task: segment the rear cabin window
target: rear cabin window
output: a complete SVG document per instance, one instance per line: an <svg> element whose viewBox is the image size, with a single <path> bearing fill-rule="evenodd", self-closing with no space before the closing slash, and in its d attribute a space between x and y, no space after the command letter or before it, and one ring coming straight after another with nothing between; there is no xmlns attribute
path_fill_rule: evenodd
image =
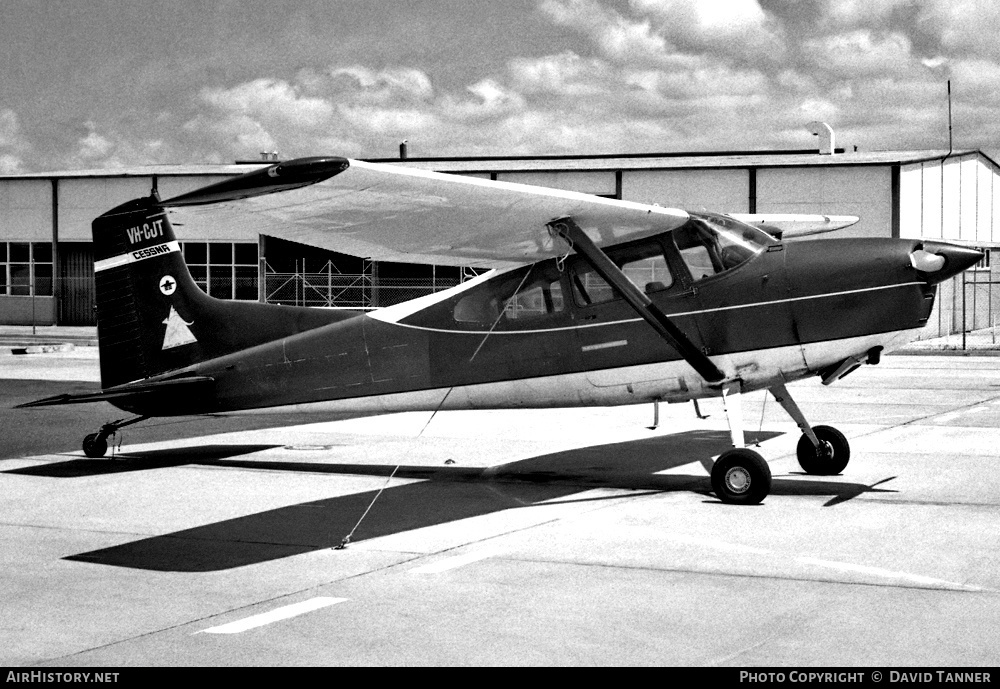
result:
<svg viewBox="0 0 1000 689"><path fill-rule="evenodd" d="M505 321L516 322L529 321L564 312L565 306L560 275L556 270L540 270L537 276L529 274L526 279L523 271L514 272L508 280L485 284L463 297L456 303L453 314L457 322L467 323L492 324ZM537 266L528 271L538 271Z"/></svg>

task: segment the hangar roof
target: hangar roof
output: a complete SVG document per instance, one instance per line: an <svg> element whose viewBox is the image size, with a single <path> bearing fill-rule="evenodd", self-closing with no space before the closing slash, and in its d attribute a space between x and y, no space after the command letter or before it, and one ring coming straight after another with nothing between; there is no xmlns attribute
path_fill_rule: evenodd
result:
<svg viewBox="0 0 1000 689"><path fill-rule="evenodd" d="M706 152L634 154L524 156L496 157L413 157L405 159L365 159L374 162L403 164L418 168L449 172L593 171L604 170L767 168L778 167L861 166L909 164L973 154L977 154L996 164L979 150L966 149L949 152L946 148L929 150L844 152L831 155L810 151ZM107 178L166 176L237 175L270 165L277 161L255 161L250 163L219 165L164 165L134 166L112 169L69 170L0 176L0 179Z"/></svg>

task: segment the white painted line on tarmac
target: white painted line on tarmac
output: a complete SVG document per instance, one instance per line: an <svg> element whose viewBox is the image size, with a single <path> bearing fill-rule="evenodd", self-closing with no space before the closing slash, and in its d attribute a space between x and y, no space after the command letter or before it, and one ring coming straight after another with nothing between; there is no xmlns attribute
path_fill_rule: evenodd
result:
<svg viewBox="0 0 1000 689"><path fill-rule="evenodd" d="M980 587L909 573L856 564L824 560L810 557L800 557L796 560L803 564L827 567L844 571L850 571L884 578L899 579L917 584L938 588L945 588L975 591L983 591Z"/></svg>
<svg viewBox="0 0 1000 689"><path fill-rule="evenodd" d="M222 634L233 634L242 632L293 617L349 600L344 598L317 597L302 602L281 607L274 610L222 625L206 629L195 633Z"/></svg>
<svg viewBox="0 0 1000 689"><path fill-rule="evenodd" d="M481 551L474 553L450 557L433 563L414 568L410 572L414 574L432 574L439 573L470 564L488 558L493 557L496 553L492 551Z"/></svg>

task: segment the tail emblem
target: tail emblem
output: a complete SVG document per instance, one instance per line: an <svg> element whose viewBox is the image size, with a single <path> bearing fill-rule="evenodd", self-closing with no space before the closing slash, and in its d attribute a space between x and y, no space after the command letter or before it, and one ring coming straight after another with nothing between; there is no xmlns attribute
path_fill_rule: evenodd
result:
<svg viewBox="0 0 1000 689"><path fill-rule="evenodd" d="M159 282L159 288L162 294L168 296L172 294L176 291L177 283L173 277L169 275L165 275Z"/></svg>
<svg viewBox="0 0 1000 689"><path fill-rule="evenodd" d="M163 344L161 349L165 350L197 342L196 338L188 327L194 322L185 322L172 305L168 316L163 322L166 326Z"/></svg>

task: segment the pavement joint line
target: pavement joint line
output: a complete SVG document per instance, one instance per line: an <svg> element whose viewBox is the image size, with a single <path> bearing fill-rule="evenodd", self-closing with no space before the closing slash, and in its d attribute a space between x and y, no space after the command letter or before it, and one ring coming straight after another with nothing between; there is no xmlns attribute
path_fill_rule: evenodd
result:
<svg viewBox="0 0 1000 689"><path fill-rule="evenodd" d="M46 659L42 662L50 664L57 661L62 661L79 655L113 647L125 643L149 637L154 635L179 629L205 621L226 614L302 594L335 583L338 579L328 584L317 584L301 590L280 594L258 601L235 607L225 611L206 615L193 619L137 634L80 650L61 656ZM383 567L371 571L378 571Z"/></svg>
<svg viewBox="0 0 1000 689"><path fill-rule="evenodd" d="M703 571L686 568L660 568L620 564L587 563L508 556L507 559L546 564L559 564L582 567L596 567L614 569L625 569L700 575L704 576L751 579L763 579L809 583L832 584L844 586L865 586L879 588L890 588L966 594L997 593L994 589L982 589L978 591L934 588L924 586L883 584L862 582L845 582L840 580L764 575ZM398 563L391 564L287 593L233 608L227 611L204 616L84 649L58 657L46 659L47 663L71 658L86 653L116 646L121 644L192 625L209 619L269 602L276 601L310 591L317 591L322 588L397 567L428 555L423 555ZM534 527L526 527L490 537L488 540ZM464 546L460 545L441 552Z"/></svg>
<svg viewBox="0 0 1000 689"><path fill-rule="evenodd" d="M867 437L904 427L919 424L939 416L945 416L952 413L963 413L969 409L980 405L989 403L991 404L1000 402L1000 395L994 395L978 401L972 402L941 412L933 412L929 414L903 422L879 427L851 436L851 439Z"/></svg>
<svg viewBox="0 0 1000 689"><path fill-rule="evenodd" d="M506 559L537 564L557 564L578 567L586 567L700 575L714 577L723 577L743 579L753 579L810 583L832 584L844 586L856 586L927 591L946 593L973 594L1000 594L1000 590L982 587L970 588L961 588L908 584L856 581L810 576L799 577L773 574L755 574L736 572L713 571L679 567L656 567L645 565L634 565L619 563L585 562L552 559L544 560L533 557L521 557L511 556Z"/></svg>
<svg viewBox="0 0 1000 689"><path fill-rule="evenodd" d="M408 571L412 574L438 574L478 562L485 559L490 559L499 554L499 551L485 549L464 554L456 555L433 562L422 565Z"/></svg>
<svg viewBox="0 0 1000 689"><path fill-rule="evenodd" d="M523 531L565 520L567 517L557 517L553 519L522 527L486 538L459 545L434 553L424 554L413 559L429 558L472 545L485 543ZM509 549L496 547L491 543L485 550L464 555L456 555L441 561L470 559L458 563L455 567L471 564L482 559L495 558L506 554ZM650 495L661 495L664 491L646 491L633 495L621 495L611 496L601 499L609 501L616 500L623 502L639 497L644 497ZM590 502L594 499L583 500L558 500L525 505L525 507L540 506L556 506L566 504L578 504L582 502ZM440 573L434 570L438 563L430 563L410 570L411 573ZM605 502L601 504L596 504L584 512L572 515L573 517L599 510L606 509L613 506ZM400 564L406 564L414 562L411 560ZM447 567L444 571L453 567Z"/></svg>
<svg viewBox="0 0 1000 689"><path fill-rule="evenodd" d="M81 528L77 528L66 526L54 526L39 524L29 524L10 522L0 522L0 528L7 527L56 530L73 533L87 533L107 535L114 535L144 537L152 537L157 535L154 533L147 533L93 529Z"/></svg>
<svg viewBox="0 0 1000 689"><path fill-rule="evenodd" d="M883 568L844 562L827 560L806 556L795 557L795 561L801 564L837 569L893 579L900 579L935 588L966 590L977 592L983 591L982 587L963 583L944 580L908 572L890 570Z"/></svg>
<svg viewBox="0 0 1000 689"><path fill-rule="evenodd" d="M77 651L69 654L48 659L44 662L50 663L70 658L90 652L112 647L132 641L175 630L209 620L220 615L232 613L237 611L303 594L364 576L388 570L419 558L411 558L402 562L385 565L362 572L311 585L305 588L272 596L258 601L235 607L225 611L206 615L158 629L145 632Z"/></svg>
<svg viewBox="0 0 1000 689"><path fill-rule="evenodd" d="M719 658L700 664L707 667L718 666L727 663L738 657L760 648L780 638L787 638L788 633L773 632L767 636L753 643L744 646L739 649ZM803 620L814 614L817 604L801 605L796 610L780 614L775 618L783 620L794 619ZM772 623L769 628L776 631L780 626Z"/></svg>

